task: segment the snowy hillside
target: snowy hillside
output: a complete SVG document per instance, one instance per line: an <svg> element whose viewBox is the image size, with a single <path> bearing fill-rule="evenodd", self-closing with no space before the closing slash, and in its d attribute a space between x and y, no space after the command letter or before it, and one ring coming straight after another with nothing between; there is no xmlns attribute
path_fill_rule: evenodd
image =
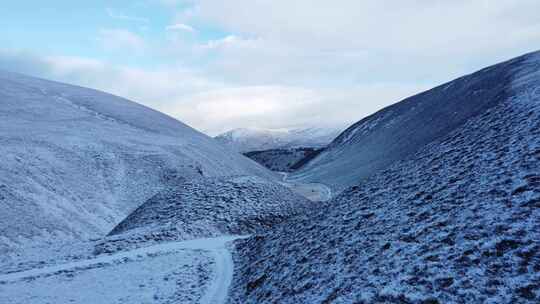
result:
<svg viewBox="0 0 540 304"><path fill-rule="evenodd" d="M499 64L460 78L399 102L363 119L349 128L331 143L327 149L292 177L312 182L319 182L327 184L337 192L358 183L363 179L385 168L396 161L405 159L427 144L444 136L463 125L467 120L509 99L509 87L514 69L524 58L519 59Z"/></svg>
<svg viewBox="0 0 540 304"><path fill-rule="evenodd" d="M308 207L314 204L283 186L253 177L227 177L195 180L178 185L162 191L150 199L132 213L112 230L109 237L98 246L97 252L111 252L141 243L185 240L226 235L247 235L263 229L269 229L274 225L298 213L306 211Z"/></svg>
<svg viewBox="0 0 540 304"><path fill-rule="evenodd" d="M119 97L89 89L4 72L0 72L0 208L0 256L5 259L8 251L24 249L30 243L58 242L72 238L86 238L104 235L133 210L169 184L194 178L241 174L272 178L271 173L254 162L217 144L214 140L170 117Z"/></svg>
<svg viewBox="0 0 540 304"><path fill-rule="evenodd" d="M138 208L115 228L108 237L92 241L71 243L50 254L43 252L39 255L2 265L0 272L0 303L41 303L45 302L64 303L172 303L225 303L233 276L234 266L228 243L249 234L264 231L296 214L303 213L314 204L281 185L253 176L203 178L179 184L160 192Z"/></svg>
<svg viewBox="0 0 540 304"><path fill-rule="evenodd" d="M407 142L422 145L416 153L410 152L407 160L397 162L343 192L326 205L278 226L271 232L242 241L236 248L237 269L231 303L539 303L540 296L540 53L533 53L482 71L408 100L373 116L345 132L332 146L336 149L343 146L342 157L350 157L344 145L351 143L357 144L358 153L362 152L361 140L372 147L408 147ZM389 136L390 130L396 132L395 124L416 127L418 137L404 137L398 144L383 143L396 137L377 140L373 134ZM428 119L418 114L426 111L434 117ZM435 141L425 145L429 135L435 136ZM351 164L361 165L356 158ZM438 106L430 108L428 101ZM444 97L441 101L430 97ZM388 152L377 150L384 155Z"/></svg>
<svg viewBox="0 0 540 304"><path fill-rule="evenodd" d="M266 150L305 147L319 148L328 145L343 130L339 128L333 128L311 127L312 128L282 129L265 129L245 128L232 130L215 137L216 140L225 145L241 152L261 151Z"/></svg>

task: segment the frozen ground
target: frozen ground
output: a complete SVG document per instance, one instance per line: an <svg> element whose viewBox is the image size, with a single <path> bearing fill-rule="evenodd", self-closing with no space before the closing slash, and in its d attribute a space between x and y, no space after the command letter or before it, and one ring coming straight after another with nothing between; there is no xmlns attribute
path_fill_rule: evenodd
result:
<svg viewBox="0 0 540 304"><path fill-rule="evenodd" d="M486 79L501 81L503 95L497 96L495 104L487 99L484 110L453 131L424 146L408 158L396 162L387 168L347 189L329 202L274 227L272 231L259 234L238 243L235 255L235 276L230 303L524 303L540 303L540 53L534 53L505 64L486 69L461 79L457 83L482 83ZM456 83L450 83L437 89L450 91ZM506 82L501 77L498 72L509 76ZM490 90L490 85L473 90ZM408 105L414 107L415 103L409 100ZM464 91L466 97L474 93Z"/></svg>
<svg viewBox="0 0 540 304"><path fill-rule="evenodd" d="M38 268L5 274L0 274L0 303L26 303L30 304L37 303L188 303L217 304L225 302L233 275L232 257L225 244L239 237L226 237L164 243L147 247L60 264L43 266Z"/></svg>
<svg viewBox="0 0 540 304"><path fill-rule="evenodd" d="M0 273L0 303L192 303L215 304L226 302L234 269L233 260L226 243L239 238L229 236L266 230L296 214L305 212L313 203L285 187L256 176L235 176L215 178L203 178L179 184L161 192L140 207L115 228L111 235L103 239L47 248L51 251L22 256L10 263L3 264Z"/></svg>
<svg viewBox="0 0 540 304"><path fill-rule="evenodd" d="M239 238L231 236L271 229L276 224L306 210L313 203L285 187L256 176L234 176L214 178L201 178L172 186L156 195L140 207L117 226L108 238L47 247L47 251L36 252L28 251L0 267L0 303L192 303L217 304L226 302L234 270L233 259L226 243Z"/></svg>

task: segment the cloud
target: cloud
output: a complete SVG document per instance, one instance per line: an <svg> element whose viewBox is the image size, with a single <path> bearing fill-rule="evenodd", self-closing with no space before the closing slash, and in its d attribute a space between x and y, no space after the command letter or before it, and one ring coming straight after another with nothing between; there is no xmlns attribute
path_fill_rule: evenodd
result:
<svg viewBox="0 0 540 304"><path fill-rule="evenodd" d="M106 8L107 15L112 18L115 19L127 21L136 22L149 23L149 20L146 18L138 17L134 16L130 16L120 13L117 12L110 8Z"/></svg>
<svg viewBox="0 0 540 304"><path fill-rule="evenodd" d="M333 89L313 89L290 86L247 86L212 90L190 95L180 99L177 103L177 109L171 108L172 114L213 135L238 127L251 127L274 128L316 126L343 126L356 122L360 117L364 117L381 108L420 91L427 87L413 84L412 85L381 83L358 86L345 91Z"/></svg>
<svg viewBox="0 0 540 304"><path fill-rule="evenodd" d="M132 51L139 52L143 52L146 48L146 44L143 38L136 34L128 30L122 29L101 29L98 33L98 40L106 50L128 52Z"/></svg>
<svg viewBox="0 0 540 304"><path fill-rule="evenodd" d="M159 67L152 70L125 67L87 58L59 56L51 57L40 57L24 53L0 51L0 68L5 68L7 63L17 62L9 70L94 88L128 98L171 115L198 129L214 135L232 128L241 127L251 127L274 128L314 125L341 125L354 122L380 108L425 88L414 84L407 85L386 83L356 86L347 90L312 88L276 85L252 86L233 86L194 71L178 66ZM24 70L13 67L27 67Z"/></svg>
<svg viewBox="0 0 540 304"><path fill-rule="evenodd" d="M192 27L188 25L181 23L175 23L177 24L173 24L166 27L166 30L173 31L180 31L195 32L195 29Z"/></svg>
<svg viewBox="0 0 540 304"><path fill-rule="evenodd" d="M259 75L261 81L265 83L272 79L298 84L310 85L307 76L314 80L312 86L334 79L349 83L360 81L373 81L384 82L402 80L413 77L422 81L440 82L470 71L538 48L536 41L540 40L540 19L533 16L535 11L540 11L540 2L532 0L516 1L427 1L399 2L387 0L342 0L337 6L334 2L305 0L292 1L245 1L235 0L220 2L202 0L195 3L186 13L180 12L177 16L178 22L200 23L207 24L230 33L234 37L249 37L249 44L239 39L221 48L222 52L214 56L213 67L219 72L242 81L254 81ZM223 46L225 41L212 41L207 43L207 47ZM253 75L249 69L268 72Z"/></svg>
<svg viewBox="0 0 540 304"><path fill-rule="evenodd" d="M50 78L96 88L127 97L172 115L199 129L214 133L238 127L263 127L278 128L303 125L352 123L377 110L412 94L492 64L536 49L540 40L540 19L535 15L540 9L540 2L533 0L466 1L410 1L406 3L387 0L342 0L338 4L322 0L268 1L152 0L161 3L174 14L164 38L150 37L151 31L145 32L144 38L135 33L120 29L102 29L98 36L105 49L127 54L133 51L144 58L146 63L154 61L166 64L143 68L74 57L40 57L35 54L19 53L0 60L0 66ZM112 16L134 21L139 20L113 12ZM181 35L192 30L198 35ZM153 38L151 47L144 39Z"/></svg>
<svg viewBox="0 0 540 304"><path fill-rule="evenodd" d="M493 47L506 47L513 44L526 43L527 35L516 34L515 30L529 31L533 33L540 20L531 16L531 11L538 11L540 4L535 0L515 1L508 0L492 1L427 1L397 2L389 0L343 0L338 4L327 1L299 0L292 3L288 1L248 1L234 0L218 3L208 0L197 1L195 18L210 23L236 33L248 34L297 46L321 49L365 49L406 53L423 53L435 51L446 53L460 53L474 51L486 51Z"/></svg>
<svg viewBox="0 0 540 304"><path fill-rule="evenodd" d="M211 40L208 41L199 45L200 48L209 50L212 49L218 49L223 48L229 46L234 46L235 44L238 46L242 45L246 45L251 41L247 40L244 40L234 35L229 35L227 36L219 39Z"/></svg>

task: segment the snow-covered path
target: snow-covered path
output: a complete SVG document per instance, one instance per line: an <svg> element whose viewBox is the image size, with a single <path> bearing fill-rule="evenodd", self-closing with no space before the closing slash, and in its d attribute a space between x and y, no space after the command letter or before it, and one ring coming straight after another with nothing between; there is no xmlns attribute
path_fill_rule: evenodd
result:
<svg viewBox="0 0 540 304"><path fill-rule="evenodd" d="M199 303L210 304L225 303L228 295L228 290L232 280L234 267L231 254L226 247L227 243L240 238L244 238L241 236L224 236L226 237L209 238L186 241L165 243L124 252L115 253L111 255L101 256L95 258L23 271L0 275L0 290L4 286L19 285L31 282L32 284L39 283L38 278L50 279L56 275L64 274L71 271L76 271L96 269L105 269L109 266L119 264L127 259L140 260L150 260L157 256L170 255L172 259L179 257L173 253L185 252L188 251L192 255L201 250L210 255L214 261L210 277L211 282L207 285ZM36 294L31 296L36 299Z"/></svg>
<svg viewBox="0 0 540 304"><path fill-rule="evenodd" d="M288 187L293 191L307 198L312 201L318 202L319 201L329 201L332 197L332 193L331 189L327 186L323 184L319 183L303 183L297 180L293 181L289 180L289 173L283 172L279 172L283 177L282 182L281 182L284 186Z"/></svg>
<svg viewBox="0 0 540 304"><path fill-rule="evenodd" d="M214 271L215 275L205 294L201 299L200 304L216 304L225 303L228 295L228 290L233 278L233 273L234 269L233 260L230 251L225 248L220 248L212 251L213 257L216 265Z"/></svg>

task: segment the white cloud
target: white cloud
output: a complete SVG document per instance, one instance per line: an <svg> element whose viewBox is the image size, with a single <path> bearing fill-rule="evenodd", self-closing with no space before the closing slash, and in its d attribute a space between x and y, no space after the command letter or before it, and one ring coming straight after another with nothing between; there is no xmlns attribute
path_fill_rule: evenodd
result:
<svg viewBox="0 0 540 304"><path fill-rule="evenodd" d="M177 24L173 24L166 27L166 30L173 31L180 31L195 32L195 29L192 27L188 25L181 23L175 23Z"/></svg>
<svg viewBox="0 0 540 304"><path fill-rule="evenodd" d="M323 0L271 1L151 0L167 5L167 9L178 9L161 44L154 39L151 46L140 36L130 31L114 29L100 31L100 41L107 50L121 51L123 55L132 52L159 59L169 65L150 68L135 68L78 58L60 57L44 59L32 54L19 54L3 61L0 53L0 67L20 69L28 73L97 88L130 98L175 116L196 127L213 133L237 127L264 127L277 128L302 125L352 123L381 108L419 91L486 66L536 49L540 40L540 2L533 0L470 1L466 0L440 1L341 0L337 3ZM112 11L108 14L119 19L141 21L146 19L123 15ZM182 35L181 31L190 32L196 28L199 35ZM203 37L212 37L221 32L223 37L200 41ZM217 30L206 34L205 29Z"/></svg>
<svg viewBox="0 0 540 304"><path fill-rule="evenodd" d="M225 37L220 39L210 40L200 45L199 44L200 48L205 49L218 49L223 48L228 46L232 46L235 44L240 44L247 45L247 43L251 42L248 40L244 40L234 35L229 35Z"/></svg>
<svg viewBox="0 0 540 304"><path fill-rule="evenodd" d="M383 107L391 104L412 94L417 93L426 88L425 86L381 83L354 87L346 91L334 89L312 89L290 86L249 86L211 90L186 96L176 103L177 108L170 108L171 114L184 120L210 134L216 134L237 127L251 127L274 128L310 126L341 126L356 122L359 118L364 117Z"/></svg>
<svg viewBox="0 0 540 304"><path fill-rule="evenodd" d="M143 52L146 48L146 44L143 38L136 34L128 30L122 29L100 29L98 35L98 40L102 45L105 49L109 50L127 52Z"/></svg>
<svg viewBox="0 0 540 304"><path fill-rule="evenodd" d="M138 22L147 23L150 21L146 18L131 16L127 15L117 12L110 8L107 8L106 11L108 16L114 19L125 20L125 21Z"/></svg>
<svg viewBox="0 0 540 304"><path fill-rule="evenodd" d="M527 42L527 37L514 34L519 29L533 33L540 20L531 16L532 12L540 11L540 2L533 0L516 1L512 0L486 1L424 1L402 2L387 0L343 0L338 3L323 0L271 1L252 1L232 0L224 2L202 0L197 2L194 18L217 25L232 32L248 34L297 46L321 49L365 49L406 53L427 53L435 51L446 53L461 53L473 51L485 51L495 47L506 47ZM540 34L536 31L536 38Z"/></svg>
<svg viewBox="0 0 540 304"><path fill-rule="evenodd" d="M405 81L412 78L437 83L482 67L538 48L536 41L540 41L540 18L535 17L535 12L540 11L540 2L534 0L466 1L424 1L402 2L386 0L343 0L338 3L319 0L275 1L252 1L232 0L224 2L199 0L189 10L178 13L176 20L192 24L205 23L224 30L237 38L232 44L221 41L210 41L204 46L215 49L219 47L221 52L214 55L215 60L211 63L212 73L222 73L239 81L268 83L273 79L281 82L308 85L318 85L332 79L346 83L369 81ZM237 37L250 37L247 42Z"/></svg>
<svg viewBox="0 0 540 304"><path fill-rule="evenodd" d="M28 66L26 70L15 70L33 75L99 89L108 92L131 99L173 116L200 130L213 134L237 127L252 127L275 128L314 125L340 125L354 122L380 108L425 88L425 86L386 83L356 86L344 90L275 85L253 86L234 86L178 66L159 67L153 70L123 67L91 59L75 57L35 57L19 53L0 52L0 68L7 62L18 62L14 65L18 67Z"/></svg>

